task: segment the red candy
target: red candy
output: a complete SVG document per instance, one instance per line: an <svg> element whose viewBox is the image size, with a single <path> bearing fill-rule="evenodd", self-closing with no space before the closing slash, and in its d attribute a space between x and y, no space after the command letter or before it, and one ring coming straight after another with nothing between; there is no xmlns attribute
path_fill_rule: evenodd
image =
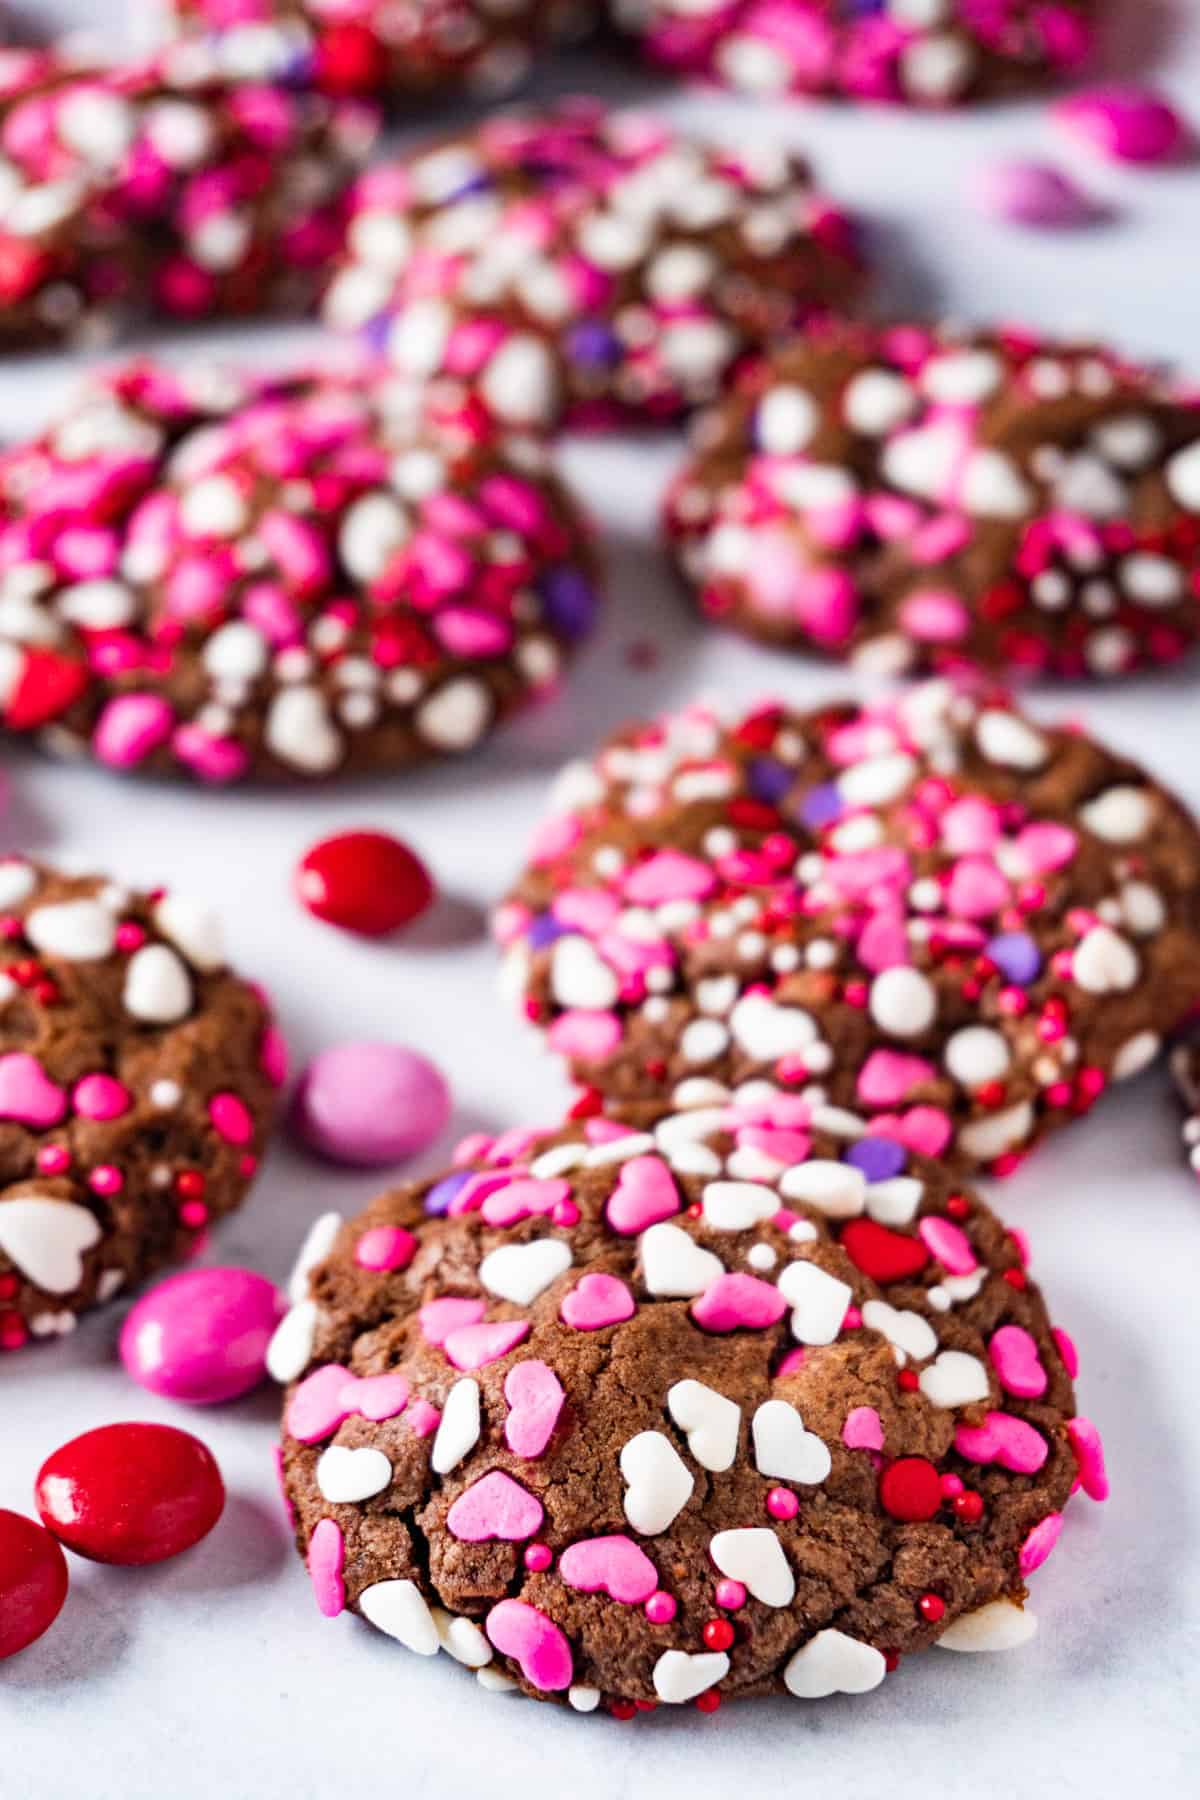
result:
<svg viewBox="0 0 1200 1800"><path fill-rule="evenodd" d="M50 1627L65 1601L68 1585L68 1573L65 1558L55 1538L32 1520L16 1512L0 1509L0 1660L13 1655L35 1641Z"/></svg>
<svg viewBox="0 0 1200 1800"><path fill-rule="evenodd" d="M839 1240L842 1247L861 1272L880 1284L885 1285L913 1276L923 1268L929 1259L928 1252L921 1241L891 1231L871 1219L855 1219L844 1227Z"/></svg>
<svg viewBox="0 0 1200 1800"><path fill-rule="evenodd" d="M300 900L313 915L342 929L370 937L383 936L412 921L430 906L436 890L425 866L403 843L388 834L368 831L342 833L316 843L296 867L295 886Z"/></svg>
<svg viewBox="0 0 1200 1800"><path fill-rule="evenodd" d="M879 1494L881 1505L891 1517L908 1522L924 1521L933 1518L943 1505L943 1498L938 1471L932 1462L920 1457L903 1457L890 1464L880 1477Z"/></svg>
<svg viewBox="0 0 1200 1800"><path fill-rule="evenodd" d="M141 1422L120 1422L84 1433L56 1450L43 1464L35 1483L35 1498L44 1525L69 1548L93 1561L137 1567L165 1560L193 1546L211 1530L223 1511L225 1491L217 1464L208 1449L194 1436L170 1426Z"/></svg>

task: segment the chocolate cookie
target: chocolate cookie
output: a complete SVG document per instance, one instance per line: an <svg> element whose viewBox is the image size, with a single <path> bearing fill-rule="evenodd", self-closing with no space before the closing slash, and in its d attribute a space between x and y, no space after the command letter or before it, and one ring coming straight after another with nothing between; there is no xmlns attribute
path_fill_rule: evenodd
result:
<svg viewBox="0 0 1200 1800"><path fill-rule="evenodd" d="M816 313L853 304L863 275L847 221L815 188L804 162L762 145L725 151L681 137L646 114L608 113L595 101L574 101L542 114L499 114L472 133L367 172L355 191L346 263L332 282L324 308L328 324L360 330L410 377L471 379L500 420L525 424L610 424L625 418L666 418L716 396L742 357Z"/></svg>
<svg viewBox="0 0 1200 1800"><path fill-rule="evenodd" d="M1086 59L1094 44L1096 0L918 0L740 0L612 0L615 20L641 41L652 60L683 73L701 76L756 95L821 94L934 108L1004 96L1073 73Z"/></svg>
<svg viewBox="0 0 1200 1800"><path fill-rule="evenodd" d="M538 443L500 434L475 408L453 415L420 406L408 388L385 371L255 387L139 364L106 378L43 439L0 456L0 625L10 642L0 660L5 721L12 727L48 726L53 747L89 752L110 768L190 775L205 782L320 777L403 764L473 748L496 722L557 679L566 653L591 624L597 601L589 532Z"/></svg>
<svg viewBox="0 0 1200 1800"><path fill-rule="evenodd" d="M1141 769L1076 730L1035 726L1006 701L932 682L887 705L797 714L768 703L728 726L702 706L617 735L594 761L567 769L519 884L496 918L510 989L578 1078L634 1118L768 1076L790 1090L885 1118L912 1148L1003 1173L1046 1132L1088 1110L1110 1083L1140 1071L1200 994L1200 832L1182 807Z"/></svg>
<svg viewBox="0 0 1200 1800"><path fill-rule="evenodd" d="M1187 1115L1182 1134L1185 1151L1189 1165L1196 1174L1200 1176L1200 1045L1180 1045L1173 1054L1171 1066L1179 1096Z"/></svg>
<svg viewBox="0 0 1200 1800"><path fill-rule="evenodd" d="M210 1223L240 1204L262 1157L287 1054L261 991L234 975L224 961L217 922L197 904L164 889L136 895L99 876L68 876L21 858L0 860L0 1350L73 1329L77 1313L109 1299L165 1263L198 1250Z"/></svg>
<svg viewBox="0 0 1200 1800"><path fill-rule="evenodd" d="M749 372L738 392L696 423L693 457L667 496L666 525L680 566L708 616L776 644L816 649L882 672L947 671L970 663L1031 674L1112 676L1178 659L1200 636L1200 404L1102 347L1054 344L1001 331L960 340L908 325L879 333L846 327L806 336Z"/></svg>
<svg viewBox="0 0 1200 1800"><path fill-rule="evenodd" d="M437 93L464 87L491 97L517 86L527 75L537 46L582 35L595 10L591 0L407 0L402 6L388 0L237 0L170 0L179 31L200 35L224 72L233 76L278 81L340 95L403 96Z"/></svg>
<svg viewBox="0 0 1200 1800"><path fill-rule="evenodd" d="M115 67L88 66L60 52L0 51L0 349L70 340L93 344L111 337L128 318L151 311L178 320L310 308L342 240L345 189L373 144L379 119L369 106L265 85L222 80L199 45L174 49L151 62Z"/></svg>
<svg viewBox="0 0 1200 1800"><path fill-rule="evenodd" d="M1098 1500L1107 1492L1097 1431L1075 1413L1072 1342L1051 1326L1019 1244L978 1199L888 1136L862 1135L856 1120L758 1084L736 1102L666 1117L644 1133L595 1118L560 1133L512 1132L468 1145L452 1174L389 1191L330 1240L336 1214L318 1226L307 1292L279 1327L269 1361L289 1387L281 1470L320 1611L352 1609L421 1655L445 1649L484 1682L625 1717L646 1706L785 1692L804 1699L874 1689L910 1650L1013 1648L1035 1632L1024 1583L1057 1541L1068 1496L1078 1484Z"/></svg>

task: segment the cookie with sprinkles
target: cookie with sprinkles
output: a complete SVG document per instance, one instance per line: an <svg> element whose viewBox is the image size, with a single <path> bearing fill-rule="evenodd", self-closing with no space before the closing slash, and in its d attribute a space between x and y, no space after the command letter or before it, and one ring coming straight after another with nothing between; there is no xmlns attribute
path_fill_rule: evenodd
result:
<svg viewBox="0 0 1200 1800"><path fill-rule="evenodd" d="M648 115L607 111L596 101L576 100L542 114L499 114L473 132L366 173L354 192L346 261L331 283L324 306L328 324L361 331L409 377L470 382L501 421L545 426L559 421L590 426L669 417L716 396L744 356L816 314L852 306L864 281L849 221L815 188L806 163L762 144L721 150L681 136Z"/></svg>
<svg viewBox="0 0 1200 1800"><path fill-rule="evenodd" d="M400 7L391 0L172 0L171 10L179 31L200 37L225 74L237 78L269 79L338 95L386 97L434 94L461 88L492 98L517 86L528 75L537 47L582 36L596 11L590 0L408 0Z"/></svg>
<svg viewBox="0 0 1200 1800"><path fill-rule="evenodd" d="M387 1192L348 1225L329 1214L315 1227L268 1360L287 1391L281 1471L297 1539L322 1614L350 1609L418 1655L445 1650L486 1685L626 1718L649 1707L778 1693L806 1699L875 1689L910 1651L1013 1649L1036 1632L1025 1584L1056 1544L1072 1490L1107 1494L1099 1435L1074 1406L1075 1352L1027 1274L1024 1244L950 1175L849 1115L754 1082L726 1101L662 1117L644 1131L596 1117L556 1133L515 1131L465 1144L450 1174Z"/></svg>
<svg viewBox="0 0 1200 1800"><path fill-rule="evenodd" d="M1192 1044L1178 1046L1173 1053L1171 1067L1180 1100L1187 1114L1182 1135L1188 1163L1195 1173L1200 1177L1200 1046Z"/></svg>
<svg viewBox="0 0 1200 1800"><path fill-rule="evenodd" d="M932 108L998 98L1071 75L1087 60L1095 41L1097 0L865 0L693 0L612 0L616 21L639 40L652 60L675 71L716 81L754 95L815 94Z"/></svg>
<svg viewBox="0 0 1200 1800"><path fill-rule="evenodd" d="M664 518L676 559L704 614L767 642L835 655L876 673L943 672L974 665L1027 674L1107 677L1175 661L1200 638L1200 398L1098 346L1056 344L1011 331L959 338L905 325L879 332L843 327L807 334L748 372L736 392L695 423L693 455L668 494Z"/></svg>
<svg viewBox="0 0 1200 1800"><path fill-rule="evenodd" d="M728 723L702 705L616 735L593 760L565 770L518 885L495 917L509 991L596 1101L633 1117L700 1096L719 1100L748 1080L767 1077L801 1096L867 1112L920 1152L1004 1173L1047 1132L1087 1111L1109 1085L1143 1069L1200 994L1200 831L1181 805L1142 769L1076 730L1037 726L1006 699L931 681L884 705L831 707L805 716L769 702Z"/></svg>
<svg viewBox="0 0 1200 1800"><path fill-rule="evenodd" d="M342 238L345 192L377 136L378 114L363 103L218 76L200 46L181 46L141 65L89 66L57 52L0 51L0 349L67 341L94 343L108 339L131 317L150 310L180 320L311 308Z"/></svg>
<svg viewBox="0 0 1200 1800"><path fill-rule="evenodd" d="M135 894L102 877L65 874L21 858L0 860L0 1350L69 1332L81 1311L109 1300L164 1264L201 1249L210 1224L240 1205L261 1159L286 1066L286 1051L261 991L235 974L225 963L218 923L203 907L167 889Z"/></svg>
<svg viewBox="0 0 1200 1800"><path fill-rule="evenodd" d="M499 720L557 681L566 655L590 626L598 600L589 530L537 441L499 432L476 407L453 414L422 406L407 386L385 372L230 386L216 415L195 418L190 395L206 378L143 365L104 380L44 438L0 456L0 622L7 638L0 666L19 725L40 724L48 748L91 755L114 770L184 775L206 782L327 777L471 750ZM53 715L29 703L47 655L75 671L81 655L87 680Z"/></svg>

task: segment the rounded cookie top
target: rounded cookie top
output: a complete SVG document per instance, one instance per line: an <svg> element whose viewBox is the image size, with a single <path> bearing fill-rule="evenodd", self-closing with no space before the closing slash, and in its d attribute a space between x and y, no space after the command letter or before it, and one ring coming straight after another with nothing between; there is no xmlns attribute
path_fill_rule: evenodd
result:
<svg viewBox="0 0 1200 1800"><path fill-rule="evenodd" d="M297 83L330 93L386 97L466 87L491 97L517 86L527 76L539 43L580 35L594 10L590 0L410 0L398 7L393 0L342 0L332 6L319 0L238 0L171 0L171 10L182 33L202 34L205 45L227 75Z"/></svg>
<svg viewBox="0 0 1200 1800"><path fill-rule="evenodd" d="M261 991L236 976L225 963L217 921L200 906L163 888L138 895L100 876L67 875L18 857L0 859L0 1349L71 1330L80 1311L109 1299L163 1264L198 1249L211 1222L238 1206L259 1166L287 1055Z"/></svg>
<svg viewBox="0 0 1200 1800"><path fill-rule="evenodd" d="M495 919L512 994L580 1079L630 1115L761 1076L891 1121L914 1148L1002 1171L1047 1131L1086 1111L1109 1084L1143 1068L1200 993L1200 833L1182 807L1140 768L1074 730L1035 726L1007 701L932 681L890 704L798 714L769 703L728 724L700 705L616 736L595 759L566 769L520 882Z"/></svg>
<svg viewBox="0 0 1200 1800"><path fill-rule="evenodd" d="M388 374L302 379L257 389L233 386L216 417L163 408L158 383L172 396L171 376L136 371L110 380L41 440L0 457L4 586L21 597L10 628L9 696L27 692L29 647L70 655L82 648L90 676L85 692L55 720L55 737L115 768L188 774L210 783L255 778L313 778L402 764L474 748L495 722L558 678L566 653L590 626L598 602L589 532L539 444L498 433L475 408L453 416L425 409Z"/></svg>
<svg viewBox="0 0 1200 1800"><path fill-rule="evenodd" d="M876 333L850 327L811 333L748 371L737 392L696 423L693 455L667 497L666 526L679 564L705 613L753 636L846 658L862 668L889 673L948 670L972 664L1035 674L1113 676L1178 659L1200 636L1200 403L1100 346L1059 344L1001 331L962 339L907 325Z"/></svg>
<svg viewBox="0 0 1200 1800"><path fill-rule="evenodd" d="M998 0L983 6L967 0L880 0L868 5L839 0L614 0L615 20L642 41L652 60L684 73L699 75L752 94L816 93L934 108L1004 95L1073 72L1087 59L1095 38L1096 0L1060 0L1052 6L1037 0Z"/></svg>
<svg viewBox="0 0 1200 1800"><path fill-rule="evenodd" d="M1050 1323L1017 1241L974 1195L888 1137L864 1136L855 1120L756 1083L730 1103L664 1117L644 1132L596 1117L553 1134L518 1131L466 1144L452 1173L386 1193L348 1225L328 1214L309 1239L307 1290L277 1331L270 1360L288 1389L281 1465L286 1496L322 1613L351 1608L419 1654L445 1649L494 1685L629 1716L636 1706L784 1692L805 1698L873 1689L909 1650L1010 1647L1034 1633L1023 1584L1058 1539L1066 1500L1079 1481L1097 1499L1107 1492L1096 1429L1074 1415L1074 1347Z"/></svg>
<svg viewBox="0 0 1200 1800"><path fill-rule="evenodd" d="M543 114L500 114L472 133L367 172L355 190L346 261L327 292L325 320L342 328L360 328L410 377L470 379L498 418L518 423L609 424L624 417L665 418L716 396L740 359L814 314L852 303L863 277L848 223L814 187L805 163L769 146L717 149L678 135L647 114L608 113L595 101L574 101Z"/></svg>
<svg viewBox="0 0 1200 1800"><path fill-rule="evenodd" d="M316 298L324 269L340 248L345 190L377 136L378 114L360 103L222 76L199 44L119 67L86 64L65 52L0 51L0 126L3 130L0 348L69 338L92 344L110 337L125 318L152 310L182 320L270 310L307 310Z"/></svg>

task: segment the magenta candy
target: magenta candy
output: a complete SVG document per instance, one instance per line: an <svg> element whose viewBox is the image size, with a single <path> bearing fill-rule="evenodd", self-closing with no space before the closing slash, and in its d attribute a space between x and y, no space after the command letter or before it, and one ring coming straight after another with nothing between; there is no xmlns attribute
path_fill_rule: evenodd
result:
<svg viewBox="0 0 1200 1800"><path fill-rule="evenodd" d="M1190 135L1179 113L1164 97L1149 89L1131 85L1112 85L1069 97L1055 105L1054 116L1057 123L1095 151L1113 160L1138 163L1158 163L1174 159L1185 148Z"/></svg>
<svg viewBox="0 0 1200 1800"><path fill-rule="evenodd" d="M397 1162L428 1146L448 1124L452 1099L442 1075L426 1058L401 1046L383 1043L349 1042L329 1047L313 1058L303 1073L293 1102L292 1126L309 1147L331 1160L355 1166L381 1166Z"/></svg>
<svg viewBox="0 0 1200 1800"><path fill-rule="evenodd" d="M984 212L1008 222L1051 229L1074 227L1095 222L1101 209L1069 177L1051 164L1018 158L995 161L980 171L975 188L977 203Z"/></svg>
<svg viewBox="0 0 1200 1800"><path fill-rule="evenodd" d="M253 1271L232 1267L191 1269L163 1280L135 1304L123 1325L118 1348L127 1373L144 1388L169 1398L195 1404L213 1404L239 1397L265 1378L267 1346L287 1303L273 1284Z"/></svg>

